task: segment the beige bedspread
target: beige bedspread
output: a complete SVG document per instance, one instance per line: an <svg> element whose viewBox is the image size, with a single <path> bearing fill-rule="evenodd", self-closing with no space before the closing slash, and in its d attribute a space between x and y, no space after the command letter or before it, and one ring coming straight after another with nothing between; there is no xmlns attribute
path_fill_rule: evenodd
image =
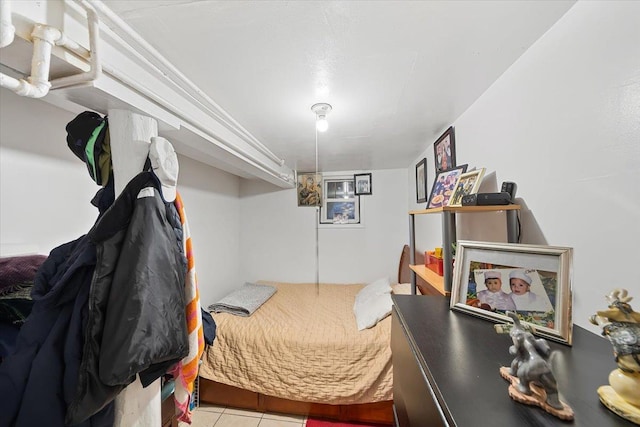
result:
<svg viewBox="0 0 640 427"><path fill-rule="evenodd" d="M222 383L276 397L294 400L330 404L354 404L392 400L392 377L390 339L391 318L387 317L373 328L362 331L357 330L353 309L355 296L363 285L343 285L321 284L317 293L315 284L293 284L260 282L278 287L277 293L250 317L240 317L225 313L212 314L217 325L217 338L205 353L199 374L203 377Z"/></svg>

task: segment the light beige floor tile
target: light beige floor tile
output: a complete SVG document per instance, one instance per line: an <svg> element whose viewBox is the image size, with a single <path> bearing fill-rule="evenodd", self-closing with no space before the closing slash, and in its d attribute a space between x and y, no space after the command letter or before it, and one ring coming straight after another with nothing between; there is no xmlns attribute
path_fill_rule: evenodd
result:
<svg viewBox="0 0 640 427"><path fill-rule="evenodd" d="M179 427L213 427L218 420L221 414L212 412L201 411L197 408L192 414L192 425L182 422L179 423Z"/></svg>
<svg viewBox="0 0 640 427"><path fill-rule="evenodd" d="M258 427L260 421L260 417L251 417L222 413L220 417L214 427Z"/></svg>
<svg viewBox="0 0 640 427"><path fill-rule="evenodd" d="M300 415L279 414L275 413L266 413L263 415L263 419L269 419L276 420L293 422L300 423L304 422L306 416Z"/></svg>
<svg viewBox="0 0 640 427"><path fill-rule="evenodd" d="M203 403L198 406L197 410L211 412L215 412L222 413L226 407L222 406L214 405L205 403Z"/></svg>
<svg viewBox="0 0 640 427"><path fill-rule="evenodd" d="M263 418L260 422L259 427L302 427L303 425L302 421L288 421L272 419L267 419Z"/></svg>
<svg viewBox="0 0 640 427"><path fill-rule="evenodd" d="M261 418L263 414L259 412L243 409L230 408L226 408L223 412L224 414L237 415L245 416L250 417L254 417Z"/></svg>

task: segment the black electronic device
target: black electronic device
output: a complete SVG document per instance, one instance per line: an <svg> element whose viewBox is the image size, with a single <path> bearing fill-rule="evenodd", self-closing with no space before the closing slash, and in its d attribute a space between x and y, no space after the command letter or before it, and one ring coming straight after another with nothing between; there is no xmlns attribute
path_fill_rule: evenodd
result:
<svg viewBox="0 0 640 427"><path fill-rule="evenodd" d="M512 202L511 195L507 192L500 192L496 193L476 193L476 205L507 205Z"/></svg>
<svg viewBox="0 0 640 427"><path fill-rule="evenodd" d="M503 181L501 188L501 192L506 192L510 194L511 200L511 201L515 200L515 194L517 186L514 182L505 181L504 183Z"/></svg>
<svg viewBox="0 0 640 427"><path fill-rule="evenodd" d="M466 196L462 196L462 206L484 206L503 205L507 205L511 203L511 195L505 191L498 193L485 193L467 194Z"/></svg>
<svg viewBox="0 0 640 427"><path fill-rule="evenodd" d="M466 195L462 197L462 206L471 206L496 205L506 205L512 203L511 195L507 192L498 192L496 193L479 193Z"/></svg>

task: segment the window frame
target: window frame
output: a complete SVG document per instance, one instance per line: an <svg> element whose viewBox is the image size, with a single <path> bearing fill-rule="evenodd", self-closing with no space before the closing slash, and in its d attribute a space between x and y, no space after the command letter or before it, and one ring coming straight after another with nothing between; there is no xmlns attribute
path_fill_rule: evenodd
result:
<svg viewBox="0 0 640 427"><path fill-rule="evenodd" d="M361 200L359 196L355 195L355 184L354 175L348 175L344 174L338 175L322 175L322 192L323 190L322 204L320 208L319 223L324 226L345 227L362 226ZM329 218L328 215L332 210L332 204L337 204L342 203L353 204L354 218L341 218L336 222L333 217ZM344 188L330 188L331 183L349 183L351 188L347 188L347 194L344 196Z"/></svg>

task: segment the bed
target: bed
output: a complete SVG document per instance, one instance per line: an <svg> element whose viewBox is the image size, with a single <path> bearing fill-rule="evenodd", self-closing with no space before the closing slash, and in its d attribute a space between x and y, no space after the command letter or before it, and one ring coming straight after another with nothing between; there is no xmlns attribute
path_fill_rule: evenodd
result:
<svg viewBox="0 0 640 427"><path fill-rule="evenodd" d="M392 424L392 371L390 341L391 316L383 319L374 328L358 331L353 311L354 299L363 284L302 284L262 282L276 287L277 291L262 307L249 317L239 317L224 313L213 314L217 327L217 336L213 346L209 346L203 355L199 383L200 402L271 412L308 415L340 420ZM398 272L398 282L409 282L408 247L404 246Z"/></svg>

